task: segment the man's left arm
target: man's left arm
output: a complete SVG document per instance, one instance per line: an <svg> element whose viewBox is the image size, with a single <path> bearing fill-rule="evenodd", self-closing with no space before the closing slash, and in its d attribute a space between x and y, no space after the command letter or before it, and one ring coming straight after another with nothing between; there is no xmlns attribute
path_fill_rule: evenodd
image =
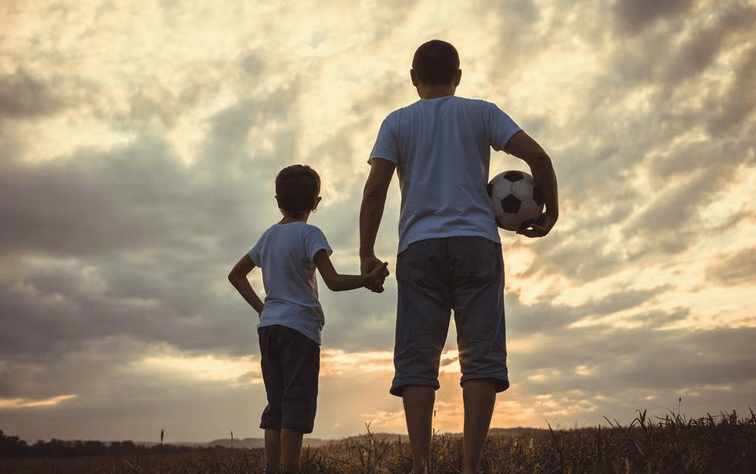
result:
<svg viewBox="0 0 756 474"><path fill-rule="evenodd" d="M555 224L559 216L558 192L557 181L552 162L549 156L538 143L522 130L512 136L505 147L504 151L525 161L531 169L536 184L542 192L545 203L545 210L536 222L526 229L517 230L517 233L530 237L541 237L547 235Z"/></svg>

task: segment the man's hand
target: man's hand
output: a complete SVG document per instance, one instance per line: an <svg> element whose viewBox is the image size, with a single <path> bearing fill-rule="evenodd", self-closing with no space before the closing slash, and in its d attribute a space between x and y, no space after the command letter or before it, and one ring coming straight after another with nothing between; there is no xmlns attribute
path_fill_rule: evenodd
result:
<svg viewBox="0 0 756 474"><path fill-rule="evenodd" d="M557 220L556 217L548 213L543 213L537 220L536 222L525 228L519 229L515 233L532 238L542 237L548 234L555 224Z"/></svg>
<svg viewBox="0 0 756 474"><path fill-rule="evenodd" d="M385 268L385 263L373 255L371 256L361 257L361 274L368 274L378 267L384 267L383 275L384 279L390 274L387 268ZM384 290L382 282L377 282L377 283L367 288L374 292L379 293L383 292Z"/></svg>

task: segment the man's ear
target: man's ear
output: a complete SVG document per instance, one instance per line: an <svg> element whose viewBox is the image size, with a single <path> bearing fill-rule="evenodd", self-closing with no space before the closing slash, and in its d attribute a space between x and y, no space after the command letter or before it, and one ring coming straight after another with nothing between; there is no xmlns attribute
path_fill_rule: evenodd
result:
<svg viewBox="0 0 756 474"><path fill-rule="evenodd" d="M460 69L458 69L455 75L454 80L454 85L455 87L459 86L461 79L462 74L462 70Z"/></svg>
<svg viewBox="0 0 756 474"><path fill-rule="evenodd" d="M414 69L411 69L410 71L410 75L413 86L417 87L419 84L419 83L416 72Z"/></svg>

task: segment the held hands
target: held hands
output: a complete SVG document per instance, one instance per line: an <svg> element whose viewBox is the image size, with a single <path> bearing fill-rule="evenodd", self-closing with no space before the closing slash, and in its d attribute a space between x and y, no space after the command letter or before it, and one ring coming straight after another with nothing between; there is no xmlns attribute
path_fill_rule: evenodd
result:
<svg viewBox="0 0 756 474"><path fill-rule="evenodd" d="M361 274L369 274L370 278L370 282L365 287L376 293L380 293L384 291L383 284L385 279L390 273L387 268L388 262L383 262L375 256L361 257Z"/></svg>

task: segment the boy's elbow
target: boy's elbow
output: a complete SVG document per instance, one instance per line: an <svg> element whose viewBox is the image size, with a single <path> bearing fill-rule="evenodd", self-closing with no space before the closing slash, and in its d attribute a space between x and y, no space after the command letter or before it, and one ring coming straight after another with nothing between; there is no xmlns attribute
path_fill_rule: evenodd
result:
<svg viewBox="0 0 756 474"><path fill-rule="evenodd" d="M239 280L239 276L236 272L232 271L228 274L228 280L232 285L236 287Z"/></svg>

